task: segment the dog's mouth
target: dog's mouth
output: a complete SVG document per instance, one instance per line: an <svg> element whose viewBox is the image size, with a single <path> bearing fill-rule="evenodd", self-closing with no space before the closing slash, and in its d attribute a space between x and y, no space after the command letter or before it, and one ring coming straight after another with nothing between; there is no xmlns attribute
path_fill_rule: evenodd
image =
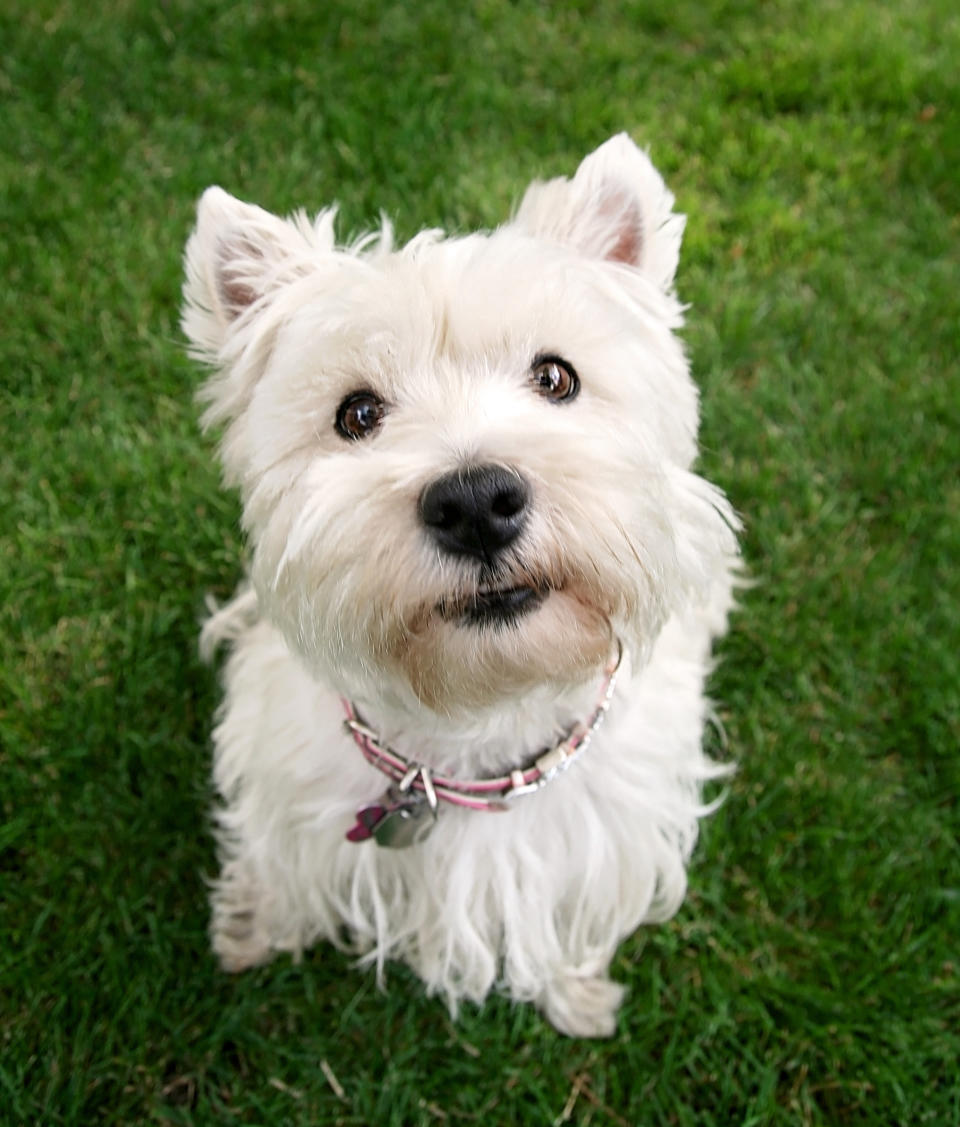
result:
<svg viewBox="0 0 960 1127"><path fill-rule="evenodd" d="M441 601L437 609L444 619L472 626L507 626L540 606L548 592L531 586L522 585L502 588L484 588L460 599Z"/></svg>

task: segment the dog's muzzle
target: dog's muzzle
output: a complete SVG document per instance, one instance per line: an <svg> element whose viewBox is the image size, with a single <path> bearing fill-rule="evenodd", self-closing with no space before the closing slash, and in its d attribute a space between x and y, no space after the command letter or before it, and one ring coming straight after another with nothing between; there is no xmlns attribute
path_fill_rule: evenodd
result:
<svg viewBox="0 0 960 1127"><path fill-rule="evenodd" d="M464 468L436 479L423 490L419 500L419 514L425 530L444 554L479 563L478 585L467 593L442 600L436 608L443 618L473 626L507 626L541 604L546 592L533 586L508 580L510 569L504 565L504 551L518 540L527 522L532 492L526 480L516 471L500 465L489 464Z"/></svg>

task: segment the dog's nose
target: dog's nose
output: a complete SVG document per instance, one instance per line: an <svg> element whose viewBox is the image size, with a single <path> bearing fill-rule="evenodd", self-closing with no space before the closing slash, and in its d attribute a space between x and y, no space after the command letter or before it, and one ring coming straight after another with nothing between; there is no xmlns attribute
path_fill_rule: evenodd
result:
<svg viewBox="0 0 960 1127"><path fill-rule="evenodd" d="M526 522L530 495L530 489L524 478L515 472L499 465L481 465L450 473L434 481L423 490L419 502L419 510L422 521L436 542L453 555L472 556L492 564L496 555L516 539Z"/></svg>

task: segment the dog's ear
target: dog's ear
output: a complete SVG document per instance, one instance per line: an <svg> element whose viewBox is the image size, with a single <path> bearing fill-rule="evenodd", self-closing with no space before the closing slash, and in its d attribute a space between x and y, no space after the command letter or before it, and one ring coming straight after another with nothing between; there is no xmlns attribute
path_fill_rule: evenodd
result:
<svg viewBox="0 0 960 1127"><path fill-rule="evenodd" d="M183 327L197 354L204 359L214 362L233 322L272 292L303 272L310 247L301 222L283 220L258 207L241 202L218 187L211 187L205 191L198 205L197 223L186 247Z"/></svg>
<svg viewBox="0 0 960 1127"><path fill-rule="evenodd" d="M649 159L626 134L617 134L584 159L572 180L564 178L533 183L526 192L513 223L534 235L571 246L588 256L627 264L641 271L667 293L672 290L686 217L673 212L674 198Z"/></svg>

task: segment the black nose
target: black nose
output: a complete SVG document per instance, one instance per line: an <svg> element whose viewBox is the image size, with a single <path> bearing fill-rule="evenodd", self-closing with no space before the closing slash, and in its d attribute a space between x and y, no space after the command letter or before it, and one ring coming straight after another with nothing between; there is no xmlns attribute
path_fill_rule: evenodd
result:
<svg viewBox="0 0 960 1127"><path fill-rule="evenodd" d="M491 564L498 553L516 539L526 522L530 492L529 486L520 475L502 466L482 465L448 474L436 480L424 489L419 502L420 516L436 543L451 554L476 557Z"/></svg>

